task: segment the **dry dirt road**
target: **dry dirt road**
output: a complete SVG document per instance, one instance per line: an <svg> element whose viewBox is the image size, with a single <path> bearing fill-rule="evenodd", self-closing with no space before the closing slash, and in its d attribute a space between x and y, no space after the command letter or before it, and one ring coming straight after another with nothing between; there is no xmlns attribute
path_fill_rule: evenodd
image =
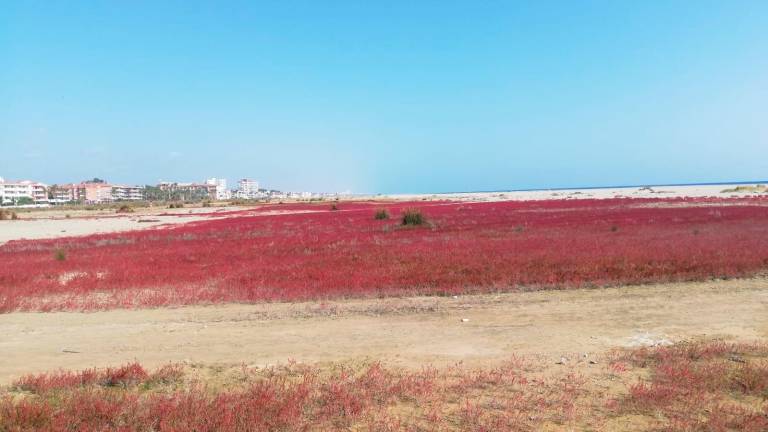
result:
<svg viewBox="0 0 768 432"><path fill-rule="evenodd" d="M260 366L285 362L290 359L305 362L346 361L377 359L396 366L419 367L425 364L439 365L459 361L477 364L503 360L514 354L533 356L552 363L563 355L595 355L616 347L680 340L705 336L747 340L768 339L768 278L596 289L435 298L428 297L287 304L233 305L144 310L124 310L90 313L15 313L0 315L0 386L23 374L60 368L77 369L115 365L136 359L149 368L172 361L227 365L241 363Z"/></svg>

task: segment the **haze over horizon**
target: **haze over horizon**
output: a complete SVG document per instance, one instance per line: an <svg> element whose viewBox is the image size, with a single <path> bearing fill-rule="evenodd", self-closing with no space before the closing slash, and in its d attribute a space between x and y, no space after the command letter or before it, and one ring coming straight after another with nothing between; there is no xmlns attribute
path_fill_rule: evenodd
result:
<svg viewBox="0 0 768 432"><path fill-rule="evenodd" d="M50 183L78 181L99 176L115 183L154 184L159 180L200 181L207 177L254 178L267 187L286 190L410 193L765 180L768 176L768 16L768 3L759 1L678 3L668 2L542 2L531 5L508 2L390 2L376 6L350 2L229 2L225 4L197 2L136 2L129 4L90 2L34 3L9 1L0 16L0 176L9 179L32 179Z"/></svg>

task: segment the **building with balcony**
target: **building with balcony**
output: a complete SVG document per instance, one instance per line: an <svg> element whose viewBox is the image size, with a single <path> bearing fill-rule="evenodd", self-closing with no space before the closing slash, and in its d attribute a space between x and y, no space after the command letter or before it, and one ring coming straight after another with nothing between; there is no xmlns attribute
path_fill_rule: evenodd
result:
<svg viewBox="0 0 768 432"><path fill-rule="evenodd" d="M58 184L56 185L52 185L49 189L49 193L51 197L51 203L56 204L62 204L82 202L85 201L85 184Z"/></svg>
<svg viewBox="0 0 768 432"><path fill-rule="evenodd" d="M251 179L242 179L238 181L238 188L236 192L236 197L243 199L254 199L259 198L263 195L260 194L258 181Z"/></svg>
<svg viewBox="0 0 768 432"><path fill-rule="evenodd" d="M208 185L214 185L216 188L216 200L225 200L231 198L230 192L227 188L227 183L226 179L220 178L212 178L208 179L204 182Z"/></svg>
<svg viewBox="0 0 768 432"><path fill-rule="evenodd" d="M85 203L94 204L111 202L116 201L135 201L144 199L144 187L138 186L115 185L99 182L85 182L79 183L56 185L51 186L49 190L51 197L51 202L56 204L75 203Z"/></svg>
<svg viewBox="0 0 768 432"><path fill-rule="evenodd" d="M144 199L144 187L140 186L115 185L111 185L111 199L114 201L136 201Z"/></svg>
<svg viewBox="0 0 768 432"><path fill-rule="evenodd" d="M48 191L48 186L45 184L28 180L18 181L7 181L0 177L0 202L4 205L13 205L21 203L38 204L49 204Z"/></svg>

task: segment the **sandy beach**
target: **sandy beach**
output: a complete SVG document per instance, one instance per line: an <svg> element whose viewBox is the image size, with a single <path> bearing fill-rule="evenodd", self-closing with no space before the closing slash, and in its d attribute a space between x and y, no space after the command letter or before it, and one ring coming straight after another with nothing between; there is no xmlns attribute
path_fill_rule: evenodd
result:
<svg viewBox="0 0 768 432"><path fill-rule="evenodd" d="M710 185L647 186L627 187L614 188L550 189L523 191L511 191L427 194L398 194L373 196L370 198L387 198L405 200L429 198L468 201L505 201L509 200L520 201L558 199L599 199L622 198L704 198L708 197L719 198L757 196L766 194L749 190L750 185L714 184ZM740 186L745 190L735 191L729 191Z"/></svg>

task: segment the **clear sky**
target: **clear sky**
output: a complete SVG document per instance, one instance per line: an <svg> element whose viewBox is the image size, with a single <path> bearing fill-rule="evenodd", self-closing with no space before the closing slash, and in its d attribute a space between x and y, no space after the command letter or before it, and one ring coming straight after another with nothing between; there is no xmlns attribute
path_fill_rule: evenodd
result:
<svg viewBox="0 0 768 432"><path fill-rule="evenodd" d="M0 10L0 177L63 183L98 177L114 182L145 184L161 180L198 181L207 177L256 178L265 186L293 190L373 192L429 192L768 179L768 1L427 1L207 1L152 1L140 2L4 1Z"/></svg>

